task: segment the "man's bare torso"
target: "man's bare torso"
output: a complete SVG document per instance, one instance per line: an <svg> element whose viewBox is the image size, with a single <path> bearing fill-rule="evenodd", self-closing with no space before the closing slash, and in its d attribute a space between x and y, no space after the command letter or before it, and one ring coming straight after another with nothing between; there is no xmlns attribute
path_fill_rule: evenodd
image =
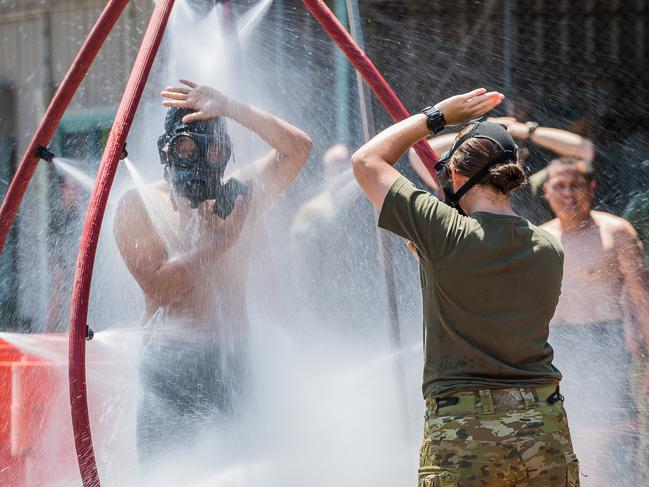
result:
<svg viewBox="0 0 649 487"><path fill-rule="evenodd" d="M251 231L253 216L250 211L237 242L219 258L204 263L202 273L196 276L195 282L167 303L158 303L154 297L144 293L145 307L143 322L154 332L170 338L193 340L217 339L246 333L248 324L246 301L246 288L252 232ZM184 201L175 200L179 210L174 210L169 193L168 182L161 181L148 187L144 204L149 215L154 212L151 220L163 242L168 259L182 258L183 254L192 251L210 228L204 222L203 214L211 212L212 202L205 202L196 209L189 209ZM142 247L141 252L148 251Z"/></svg>
<svg viewBox="0 0 649 487"><path fill-rule="evenodd" d="M541 227L553 234L561 243L564 249L564 272L561 296L553 319L554 323L573 324L582 324L622 319L621 301L622 297L623 277L619 268L615 234L622 220L615 216L604 212L592 211L592 222L583 228L575 231L563 232L559 220L554 219Z"/></svg>

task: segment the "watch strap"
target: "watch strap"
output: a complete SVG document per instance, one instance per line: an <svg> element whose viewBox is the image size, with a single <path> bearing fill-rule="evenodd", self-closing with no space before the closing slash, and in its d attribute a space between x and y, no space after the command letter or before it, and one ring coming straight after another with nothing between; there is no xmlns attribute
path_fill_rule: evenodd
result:
<svg viewBox="0 0 649 487"><path fill-rule="evenodd" d="M433 136L443 130L446 124L445 120L444 115L441 111L436 108L432 106L428 106L421 111L426 116L426 120L427 128Z"/></svg>
<svg viewBox="0 0 649 487"><path fill-rule="evenodd" d="M528 139L532 136L535 131L539 126L539 124L535 122L529 121L526 124L528 131L527 137Z"/></svg>

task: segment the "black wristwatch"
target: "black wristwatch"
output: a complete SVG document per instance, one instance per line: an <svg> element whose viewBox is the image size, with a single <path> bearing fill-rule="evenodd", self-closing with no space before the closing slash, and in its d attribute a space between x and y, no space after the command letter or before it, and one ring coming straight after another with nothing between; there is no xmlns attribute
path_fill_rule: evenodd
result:
<svg viewBox="0 0 649 487"><path fill-rule="evenodd" d="M443 113L431 105L422 110L422 113L426 115L426 121L427 127L432 135L436 134L443 130L445 126L445 119Z"/></svg>

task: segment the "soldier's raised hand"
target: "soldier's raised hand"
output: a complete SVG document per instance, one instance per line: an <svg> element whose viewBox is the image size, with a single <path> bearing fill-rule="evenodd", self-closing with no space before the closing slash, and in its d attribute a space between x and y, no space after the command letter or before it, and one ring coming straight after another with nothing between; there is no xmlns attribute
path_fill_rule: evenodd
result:
<svg viewBox="0 0 649 487"><path fill-rule="evenodd" d="M436 104L435 107L443 113L447 125L461 125L473 119L478 118L497 106L504 100L505 96L501 93L495 91L489 92L484 88L480 88L467 93L450 97Z"/></svg>

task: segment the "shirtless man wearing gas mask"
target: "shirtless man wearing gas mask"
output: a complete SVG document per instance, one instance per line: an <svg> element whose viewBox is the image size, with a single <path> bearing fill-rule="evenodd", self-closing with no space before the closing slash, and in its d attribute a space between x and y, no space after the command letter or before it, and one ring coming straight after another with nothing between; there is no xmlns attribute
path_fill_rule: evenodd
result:
<svg viewBox="0 0 649 487"><path fill-rule="evenodd" d="M259 109L233 100L214 89L181 80L182 86L169 88L161 92L168 110L158 146L165 179L148 188L155 208L148 208L136 190L128 191L119 202L115 220L114 233L119 250L129 270L141 288L145 299L144 334L139 372L143 390L137 423L138 450L142 461L147 463L164 453L192 440L207 421L231 416L239 408L248 377L246 286L252 230L261 211L294 180L309 155L312 142L307 134L286 122ZM231 141L226 129L225 118L229 118L249 129L273 148L265 157L224 180L225 168L232 155Z"/></svg>

